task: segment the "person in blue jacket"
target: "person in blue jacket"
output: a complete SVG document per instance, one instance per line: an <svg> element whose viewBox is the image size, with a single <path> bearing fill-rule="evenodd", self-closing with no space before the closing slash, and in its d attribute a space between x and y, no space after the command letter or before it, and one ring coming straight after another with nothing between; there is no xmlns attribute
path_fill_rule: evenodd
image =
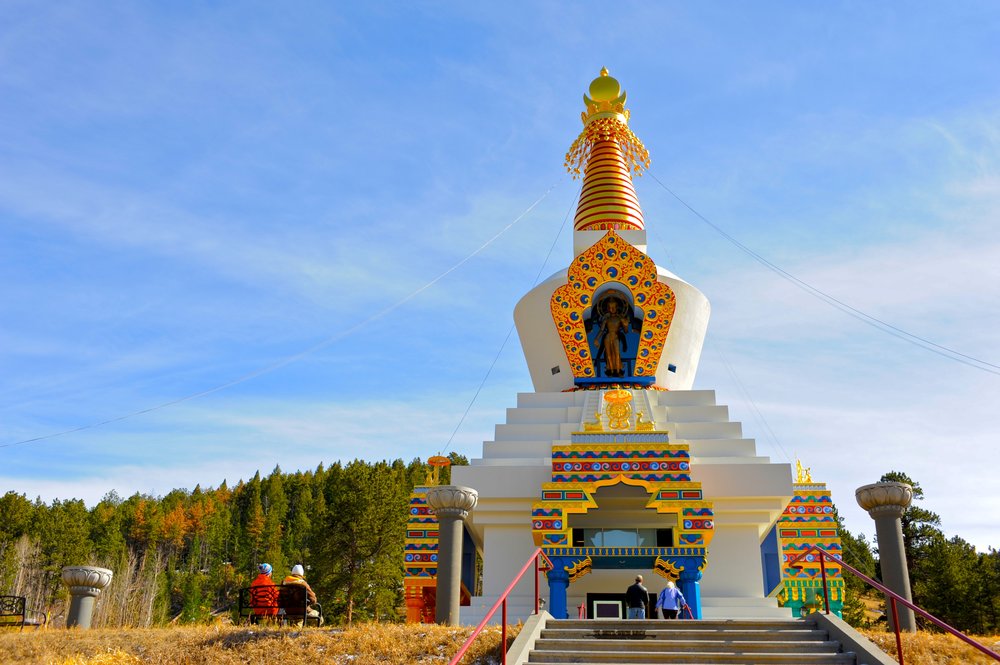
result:
<svg viewBox="0 0 1000 665"><path fill-rule="evenodd" d="M666 587L658 594L656 605L656 609L662 611L663 618L668 619L677 619L680 610L687 606L686 602L683 595L673 581L668 581Z"/></svg>

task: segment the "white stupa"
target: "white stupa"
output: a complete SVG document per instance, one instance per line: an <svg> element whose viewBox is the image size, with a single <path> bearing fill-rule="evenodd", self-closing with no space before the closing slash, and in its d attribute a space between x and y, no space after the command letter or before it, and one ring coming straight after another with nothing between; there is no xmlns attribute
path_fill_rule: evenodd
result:
<svg viewBox="0 0 1000 665"><path fill-rule="evenodd" d="M566 158L570 170L584 177L575 221L572 262L530 291L518 303L513 314L535 392L522 393L471 466L453 468L452 482L479 490L479 503L466 525L483 558L483 591L463 610L462 623L476 623L538 545L557 566L548 576L547 605L556 617L614 611L613 602L637 574L644 574L651 590L661 586L654 574L677 579L689 600L698 600L697 613L706 618L787 617L765 590L761 543L793 495L791 468L761 456L711 390L692 390L711 309L703 293L647 256L645 223L631 176L648 165L648 153L629 128L624 91L604 69L585 95L584 130ZM528 615L532 606L532 582L520 585L509 609L514 617Z"/></svg>

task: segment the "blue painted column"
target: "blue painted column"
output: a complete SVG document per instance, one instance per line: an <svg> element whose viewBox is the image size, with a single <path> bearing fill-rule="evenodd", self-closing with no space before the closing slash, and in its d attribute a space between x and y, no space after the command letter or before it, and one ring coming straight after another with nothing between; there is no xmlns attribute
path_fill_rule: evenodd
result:
<svg viewBox="0 0 1000 665"><path fill-rule="evenodd" d="M549 611L554 618L559 619L565 619L569 618L567 605L567 591L569 583L569 576L562 563L561 558L552 557L554 568L548 571L547 575L549 588Z"/></svg>
<svg viewBox="0 0 1000 665"><path fill-rule="evenodd" d="M680 572L679 585L681 592L690 608L694 619L702 619L700 591L700 580L702 577L702 572L697 569L690 569L686 568Z"/></svg>

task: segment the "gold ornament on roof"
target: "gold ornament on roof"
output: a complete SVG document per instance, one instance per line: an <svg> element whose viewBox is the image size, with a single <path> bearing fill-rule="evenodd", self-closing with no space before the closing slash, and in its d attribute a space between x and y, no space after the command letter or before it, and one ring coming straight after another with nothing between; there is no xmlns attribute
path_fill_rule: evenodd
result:
<svg viewBox="0 0 1000 665"><path fill-rule="evenodd" d="M811 477L811 468L807 468L802 465L801 461L797 459L796 462L796 467L797 483L812 483L813 481Z"/></svg>
<svg viewBox="0 0 1000 665"><path fill-rule="evenodd" d="M605 392L604 399L607 403L606 411L609 421L608 425L610 429L621 430L628 429L633 411L631 404L632 399L632 395L630 391L623 389L615 389Z"/></svg>
<svg viewBox="0 0 1000 665"><path fill-rule="evenodd" d="M594 421L584 421L583 426L585 432L599 432L603 431L603 427L600 409L594 412Z"/></svg>
<svg viewBox="0 0 1000 665"><path fill-rule="evenodd" d="M445 456L437 455L428 458L427 463L431 468L427 475L425 484L429 486L437 486L440 481L440 469L450 466L451 462L449 458Z"/></svg>
<svg viewBox="0 0 1000 665"><path fill-rule="evenodd" d="M654 422L644 420L645 416L644 412L640 410L637 414L635 426L635 431L654 431Z"/></svg>
<svg viewBox="0 0 1000 665"><path fill-rule="evenodd" d="M589 95L585 94L583 98L587 110L580 114L584 124L584 129L571 146L566 156L565 166L575 179L581 177L595 145L600 142L611 141L618 143L631 173L639 174L651 164L648 151L627 125L631 113L624 107L626 100L626 94L617 80L609 75L607 68L602 68L599 76L589 85Z"/></svg>

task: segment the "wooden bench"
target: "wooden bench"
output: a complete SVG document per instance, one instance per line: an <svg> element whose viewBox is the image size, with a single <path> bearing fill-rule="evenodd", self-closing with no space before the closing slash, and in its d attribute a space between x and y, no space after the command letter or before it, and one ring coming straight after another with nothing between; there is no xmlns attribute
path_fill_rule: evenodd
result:
<svg viewBox="0 0 1000 665"><path fill-rule="evenodd" d="M247 587L240 590L238 606L238 621L245 619L252 624L265 620L289 625L300 622L306 625L312 620L318 627L323 621L321 604L312 602L312 607L318 612L318 616L309 616L308 611L310 605L306 588L299 584L272 585L278 589L277 602L273 602L272 587L266 586Z"/></svg>
<svg viewBox="0 0 1000 665"><path fill-rule="evenodd" d="M22 631L25 625L38 628L47 624L47 615L42 612L27 609L25 596L0 596L0 627L19 627Z"/></svg>

